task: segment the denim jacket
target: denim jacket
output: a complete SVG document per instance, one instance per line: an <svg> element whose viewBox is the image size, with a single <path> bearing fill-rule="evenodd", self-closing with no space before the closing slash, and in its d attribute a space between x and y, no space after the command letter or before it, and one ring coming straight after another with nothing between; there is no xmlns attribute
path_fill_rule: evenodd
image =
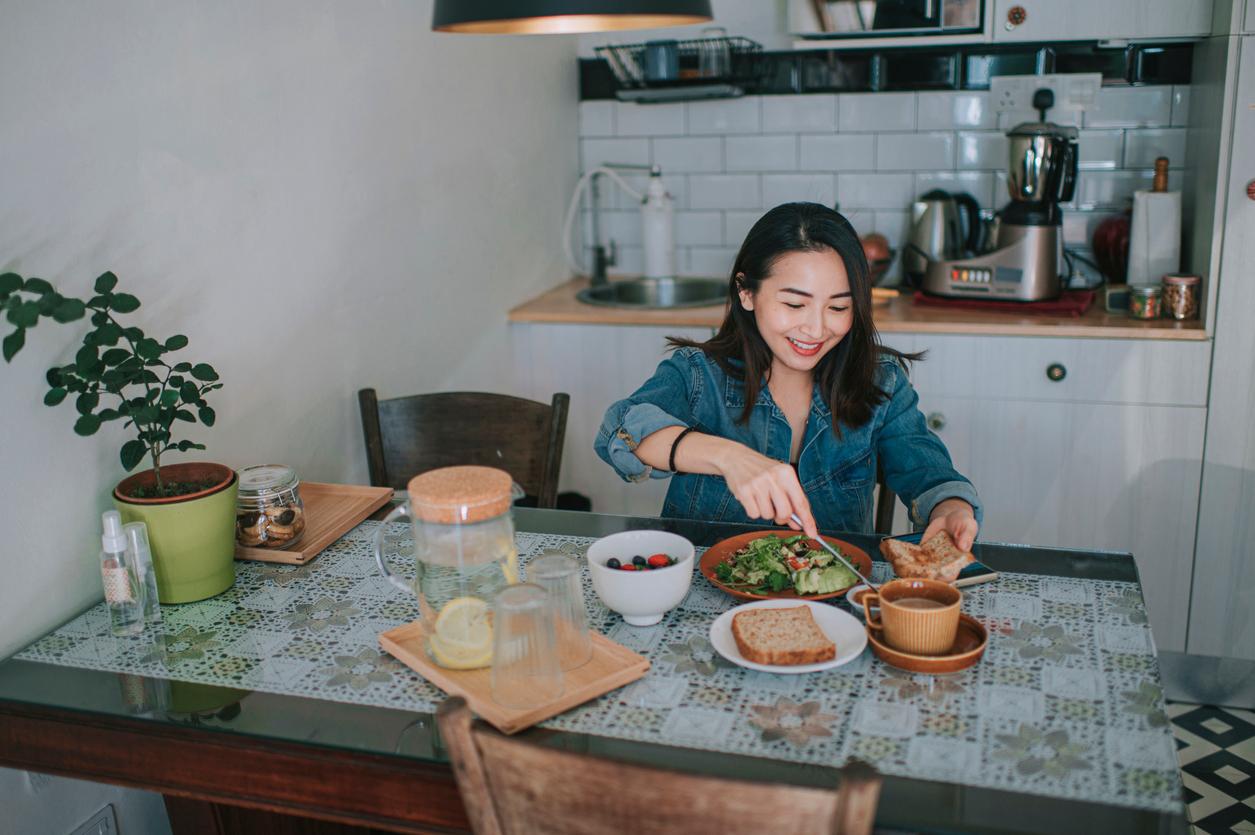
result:
<svg viewBox="0 0 1255 835"><path fill-rule="evenodd" d="M918 397L896 358L881 356L876 384L890 396L874 408L871 419L861 427L843 426L840 439L832 430L830 411L817 387L814 391L797 470L819 529L870 533L873 523L872 499L878 461L887 483L906 503L914 526L925 527L935 505L946 498L960 498L971 504L980 522L982 507L970 481L955 471L945 445L928 429L917 405ZM732 439L777 460L789 461L792 430L782 410L775 404L766 385L761 388L747 423L738 423L745 401L744 383L728 375L700 349L682 347L662 362L653 376L630 396L608 408L595 443L595 451L628 482L674 475L648 466L633 453L640 440L667 426L692 426L700 432ZM675 473L664 501L661 516L744 523L751 522L721 476Z"/></svg>

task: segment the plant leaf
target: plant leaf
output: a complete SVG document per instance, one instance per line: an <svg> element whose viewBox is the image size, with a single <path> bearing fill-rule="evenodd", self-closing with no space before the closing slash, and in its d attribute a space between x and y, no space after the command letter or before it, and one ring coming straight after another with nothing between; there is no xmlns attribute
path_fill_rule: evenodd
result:
<svg viewBox="0 0 1255 835"><path fill-rule="evenodd" d="M212 408L207 406L201 406L198 410L198 414L201 421L206 427L212 427L216 419L216 414Z"/></svg>
<svg viewBox="0 0 1255 835"><path fill-rule="evenodd" d="M179 400L180 394L177 390L167 389L160 394L160 402L162 406L174 406Z"/></svg>
<svg viewBox="0 0 1255 835"><path fill-rule="evenodd" d="M200 393L195 383L188 381L181 386L180 393L183 400L189 403L197 403L200 399Z"/></svg>
<svg viewBox="0 0 1255 835"><path fill-rule="evenodd" d="M210 365L203 363L195 365L191 370L191 373L194 378L205 382L212 382L220 379L217 373Z"/></svg>
<svg viewBox="0 0 1255 835"><path fill-rule="evenodd" d="M85 392L77 396L75 406L81 415L90 415L99 404L99 394L95 392Z"/></svg>
<svg viewBox="0 0 1255 835"><path fill-rule="evenodd" d="M103 363L108 366L117 366L132 355L129 350L122 348L110 348L104 351L100 358Z"/></svg>
<svg viewBox="0 0 1255 835"><path fill-rule="evenodd" d="M47 406L55 406L64 401L67 395L67 391L65 388L57 387L51 389L45 394L44 403Z"/></svg>
<svg viewBox="0 0 1255 835"><path fill-rule="evenodd" d="M178 409L175 414L176 419L194 423L196 419L189 409Z"/></svg>
<svg viewBox="0 0 1255 835"><path fill-rule="evenodd" d="M156 359L162 352L161 345L156 340L149 338L140 339L136 347L136 354L146 360Z"/></svg>
<svg viewBox="0 0 1255 835"><path fill-rule="evenodd" d="M97 347L93 345L85 345L76 353L75 362L78 372L82 374L82 369L87 366L91 366L99 361L99 356Z"/></svg>
<svg viewBox="0 0 1255 835"><path fill-rule="evenodd" d="M23 285L23 281L21 277L15 273L9 272L0 274L0 296L4 296L21 289Z"/></svg>
<svg viewBox="0 0 1255 835"><path fill-rule="evenodd" d="M79 417L74 426L74 431L81 436L88 436L92 435L99 429L101 422L99 418L90 414L84 414Z"/></svg>
<svg viewBox="0 0 1255 835"><path fill-rule="evenodd" d="M52 284L43 279L33 277L26 279L23 289L28 292L42 295L53 292Z"/></svg>
<svg viewBox="0 0 1255 835"><path fill-rule="evenodd" d="M118 410L106 408L96 413L97 417L103 422L114 420L121 416L121 414Z"/></svg>
<svg viewBox="0 0 1255 835"><path fill-rule="evenodd" d="M38 301L25 301L10 305L7 315L8 321L16 326L26 328L33 327L37 324L40 313L40 306Z"/></svg>
<svg viewBox="0 0 1255 835"><path fill-rule="evenodd" d="M128 313L132 312L140 307L140 302L135 296L123 293L116 293L111 296L110 301L110 307L115 311L119 313Z"/></svg>
<svg viewBox="0 0 1255 835"><path fill-rule="evenodd" d="M170 351L180 350L190 344L187 336L179 334L170 337L165 343L165 350Z"/></svg>
<svg viewBox="0 0 1255 835"><path fill-rule="evenodd" d="M111 292L116 285L118 280L115 274L110 271L106 271L97 278L94 285L95 292L99 294L107 294Z"/></svg>
<svg viewBox="0 0 1255 835"><path fill-rule="evenodd" d="M147 447L142 441L136 440L130 440L123 444L120 453L120 459L125 471L129 471L139 464L147 451Z"/></svg>
<svg viewBox="0 0 1255 835"><path fill-rule="evenodd" d="M57 322L65 323L81 319L85 314L86 308L81 300L68 298L63 298L52 312L52 316Z"/></svg>
<svg viewBox="0 0 1255 835"><path fill-rule="evenodd" d="M98 345L111 346L116 345L123 334L122 328L114 323L106 321L104 324L99 325L96 334L96 341Z"/></svg>
<svg viewBox="0 0 1255 835"><path fill-rule="evenodd" d="M180 362L173 366L173 371L181 373L191 372L192 364L187 362Z"/></svg>
<svg viewBox="0 0 1255 835"><path fill-rule="evenodd" d="M50 292L43 294L37 302L41 315L51 316L64 299L61 295L51 290Z"/></svg>
<svg viewBox="0 0 1255 835"><path fill-rule="evenodd" d="M122 334L128 339L135 341L141 340L144 336L142 329L132 326L133 327L128 327L122 330Z"/></svg>
<svg viewBox="0 0 1255 835"><path fill-rule="evenodd" d="M23 346L25 342L25 328L19 327L5 337L4 338L2 344L3 357L6 362L10 362L13 357Z"/></svg>

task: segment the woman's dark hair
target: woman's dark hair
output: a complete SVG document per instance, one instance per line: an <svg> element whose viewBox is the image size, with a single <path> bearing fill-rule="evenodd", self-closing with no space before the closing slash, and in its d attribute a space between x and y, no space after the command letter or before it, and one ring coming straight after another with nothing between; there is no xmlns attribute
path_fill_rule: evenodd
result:
<svg viewBox="0 0 1255 835"><path fill-rule="evenodd" d="M740 422L747 422L772 362L772 352L759 332L753 312L743 309L738 296L742 288L756 295L779 258L788 253L834 251L843 261L850 285L853 320L849 333L817 365L814 377L833 416L834 431L840 435L840 424L858 428L869 420L876 405L889 397L874 381L880 356L887 353L901 362L919 359L920 354L905 354L881 345L871 314L871 282L869 268L858 235L843 214L816 203L800 202L779 205L766 213L751 228L735 259L728 285L728 311L717 333L706 342L669 337L671 347L697 347L711 357L727 374L744 382L746 398Z"/></svg>

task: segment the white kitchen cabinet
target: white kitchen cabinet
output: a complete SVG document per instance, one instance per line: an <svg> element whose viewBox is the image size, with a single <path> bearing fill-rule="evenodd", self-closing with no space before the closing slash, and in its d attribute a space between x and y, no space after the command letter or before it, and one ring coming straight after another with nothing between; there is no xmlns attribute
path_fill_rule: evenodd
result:
<svg viewBox="0 0 1255 835"><path fill-rule="evenodd" d="M1199 527L1188 648L1191 653L1255 659L1255 330L1250 326L1255 317L1255 202L1247 190L1255 187L1255 36L1241 36L1236 82L1236 94L1231 104L1232 132L1231 155L1225 164L1223 155L1217 189L1223 194L1222 208L1217 212L1218 230L1222 232L1215 313L1215 349L1199 516ZM1198 117L1222 124L1221 113L1205 111ZM1247 26L1251 25L1252 3L1247 2Z"/></svg>
<svg viewBox="0 0 1255 835"><path fill-rule="evenodd" d="M1178 38L1203 37L1210 33L1212 0L993 0L992 39L997 42L1033 42L1037 41ZM1023 20L1016 25L1014 9L1023 10Z"/></svg>
<svg viewBox="0 0 1255 835"><path fill-rule="evenodd" d="M921 394L921 407L952 454L957 469L973 481L985 506L982 539L1068 548L1126 551L1135 555L1157 644L1161 649L1184 650L1205 417L1204 408L1003 399L983 399Z"/></svg>

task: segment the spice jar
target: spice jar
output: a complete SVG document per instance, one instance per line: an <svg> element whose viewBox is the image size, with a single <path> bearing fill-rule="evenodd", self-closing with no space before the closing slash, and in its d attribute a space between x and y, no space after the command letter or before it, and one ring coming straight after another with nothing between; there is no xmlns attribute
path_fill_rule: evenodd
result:
<svg viewBox="0 0 1255 835"><path fill-rule="evenodd" d="M1197 318L1199 311L1199 298L1201 286L1201 276L1186 274L1168 274L1162 278L1163 294L1163 310L1165 314L1177 320Z"/></svg>
<svg viewBox="0 0 1255 835"><path fill-rule="evenodd" d="M1130 285L1129 308L1130 317L1140 319L1157 319L1161 314L1162 293L1160 287L1156 285Z"/></svg>
<svg viewBox="0 0 1255 835"><path fill-rule="evenodd" d="M288 466L270 464L240 469L237 503L236 541L243 546L276 549L286 548L299 541L305 529L305 512L299 493L299 481L294 470Z"/></svg>

